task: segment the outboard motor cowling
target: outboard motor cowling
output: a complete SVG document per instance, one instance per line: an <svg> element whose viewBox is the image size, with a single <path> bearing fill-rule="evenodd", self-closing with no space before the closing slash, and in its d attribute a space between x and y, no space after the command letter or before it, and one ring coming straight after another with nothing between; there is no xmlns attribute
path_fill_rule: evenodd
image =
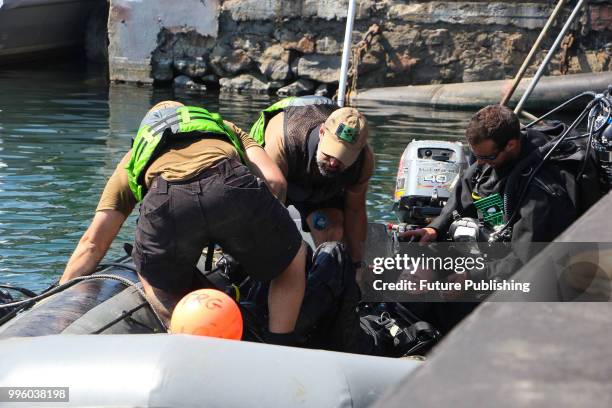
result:
<svg viewBox="0 0 612 408"><path fill-rule="evenodd" d="M401 158L397 175L393 209L400 222L418 226L425 225L433 218L437 216L448 199L453 185L457 182L462 171L466 166L466 159L463 147L460 142L437 141L422 141L412 140L405 149Z"/></svg>

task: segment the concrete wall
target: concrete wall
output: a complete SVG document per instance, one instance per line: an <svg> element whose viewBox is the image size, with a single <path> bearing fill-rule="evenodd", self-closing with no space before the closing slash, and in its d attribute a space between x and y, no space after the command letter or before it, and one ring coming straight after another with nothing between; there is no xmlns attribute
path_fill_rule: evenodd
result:
<svg viewBox="0 0 612 408"><path fill-rule="evenodd" d="M184 0L172 2L165 1L111 0L108 25L109 39L109 64L111 80L152 83L151 62L152 51L156 48L160 32L164 29L174 32L194 31L203 36L216 37L218 32L219 3L215 0Z"/></svg>
<svg viewBox="0 0 612 408"><path fill-rule="evenodd" d="M337 86L348 0L233 0L203 1L187 0L169 4L160 0L136 1L112 0L109 23L111 79L146 82L174 81L176 85L202 91L207 86L229 90L289 94L317 92L323 94L333 92ZM380 29L366 46L358 64L358 87L465 82L510 78L514 76L557 1L439 1L359 0L353 42L358 43L371 26L378 24ZM584 8L550 65L548 74L612 71L612 4L607 0L591 0ZM534 73L571 10L568 5L527 73Z"/></svg>

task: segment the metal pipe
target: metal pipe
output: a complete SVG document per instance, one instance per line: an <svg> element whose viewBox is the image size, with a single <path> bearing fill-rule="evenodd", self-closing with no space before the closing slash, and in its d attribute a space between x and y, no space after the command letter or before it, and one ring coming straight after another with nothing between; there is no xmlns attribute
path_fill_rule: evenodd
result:
<svg viewBox="0 0 612 408"><path fill-rule="evenodd" d="M360 104L370 101L392 102L399 104L426 105L440 107L459 107L473 109L478 109L486 105L500 104L500 88L505 84L503 80L447 84L403 86L376 88L360 91L353 99ZM543 76L524 106L525 109L548 110L557 106L568 99L568 95L576 95L582 92L590 90L605 89L612 81L612 71L597 73L570 74L562 76Z"/></svg>
<svg viewBox="0 0 612 408"><path fill-rule="evenodd" d="M555 20L566 0L559 0L556 6L532 47L515 77L512 85L501 100L500 105L505 106L511 98L523 77L532 59L539 47L542 41Z"/></svg>
<svg viewBox="0 0 612 408"><path fill-rule="evenodd" d="M555 41L528 87L514 110L515 114L519 114L524 104L536 86L546 67L567 31L584 3L584 0L579 0L567 21Z"/></svg>
<svg viewBox="0 0 612 408"><path fill-rule="evenodd" d="M352 34L355 16L355 10L356 0L350 0L347 15L347 23L346 25L342 59L341 66L341 70L339 82L337 105L341 107L344 106L345 94L348 71L348 66L351 50Z"/></svg>
<svg viewBox="0 0 612 408"><path fill-rule="evenodd" d="M534 121L538 119L536 116L524 110L523 110L519 113L523 116L530 121Z"/></svg>

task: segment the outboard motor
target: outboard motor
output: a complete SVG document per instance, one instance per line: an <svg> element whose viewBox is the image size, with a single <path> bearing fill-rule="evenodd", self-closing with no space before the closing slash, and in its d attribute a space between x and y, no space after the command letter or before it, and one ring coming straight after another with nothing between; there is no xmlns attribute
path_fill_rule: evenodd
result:
<svg viewBox="0 0 612 408"><path fill-rule="evenodd" d="M422 141L412 140L405 149L401 158L397 175L393 209L399 221L414 226L423 226L439 214L449 197L451 189L458 180L462 171L466 166L466 159L462 144L458 142L438 141Z"/></svg>

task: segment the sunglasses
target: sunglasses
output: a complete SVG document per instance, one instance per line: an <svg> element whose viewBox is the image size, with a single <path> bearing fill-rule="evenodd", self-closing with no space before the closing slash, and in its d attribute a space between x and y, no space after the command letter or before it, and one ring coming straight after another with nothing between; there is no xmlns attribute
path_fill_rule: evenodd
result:
<svg viewBox="0 0 612 408"><path fill-rule="evenodd" d="M507 143L502 148L495 153L490 155L485 155L481 156L474 153L472 149L470 148L472 154L476 159L484 161L492 161L496 160L500 153L501 153L506 149Z"/></svg>
<svg viewBox="0 0 612 408"><path fill-rule="evenodd" d="M502 151L498 151L497 153L490 155L483 156L477 155L476 154L472 152L473 155L476 159L484 161L492 161L496 160L496 159L501 152Z"/></svg>

